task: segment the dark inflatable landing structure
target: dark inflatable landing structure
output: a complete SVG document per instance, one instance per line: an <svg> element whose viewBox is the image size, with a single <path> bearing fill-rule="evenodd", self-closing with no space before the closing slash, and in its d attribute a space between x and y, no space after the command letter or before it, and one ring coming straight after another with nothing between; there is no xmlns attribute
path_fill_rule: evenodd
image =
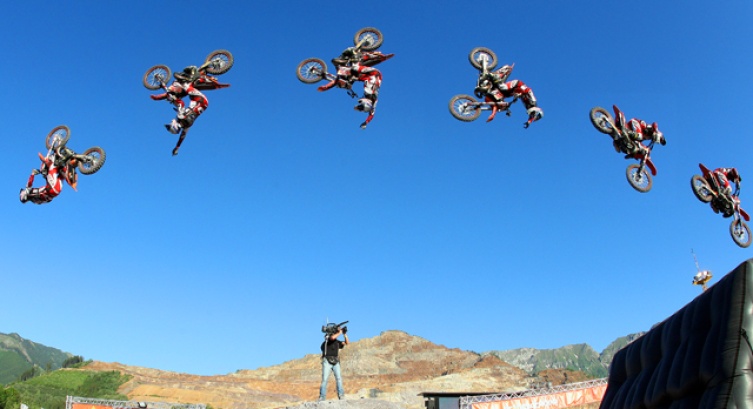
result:
<svg viewBox="0 0 753 409"><path fill-rule="evenodd" d="M599 409L683 409L687 408L732 409L753 408L753 347L750 340L753 336L753 258L740 265L687 305L616 354L612 362L606 391Z"/></svg>

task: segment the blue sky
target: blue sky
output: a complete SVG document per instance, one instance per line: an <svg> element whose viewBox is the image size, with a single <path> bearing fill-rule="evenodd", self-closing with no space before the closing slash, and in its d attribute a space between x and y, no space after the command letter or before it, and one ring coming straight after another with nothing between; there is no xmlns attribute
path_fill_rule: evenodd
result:
<svg viewBox="0 0 753 409"><path fill-rule="evenodd" d="M6 156L0 188L0 278L4 284L0 329L92 359L205 375L273 365L318 352L323 322L349 320L353 342L395 328L449 347L476 351L589 343L599 351L618 336L648 329L692 300L701 290L690 284L695 271L691 248L717 279L751 256L750 250L737 248L728 234L728 222L695 199L688 184L700 161L710 167L737 166L745 179L753 177L750 161L751 46L753 4L745 1L625 2L579 1L458 3L389 1L343 9L297 1L284 2L150 3L145 2L45 1L12 2L0 18L7 65L2 134ZM383 50L396 56L379 66L384 76L377 115L366 131L357 126L365 119L342 89L320 93L295 79L295 67L307 57L329 60L351 44L354 32L369 25L384 32ZM169 154L177 139L161 127L174 115L168 103L152 101L140 80L150 66L163 63L174 69L201 62L214 49L232 50L236 65L220 79L232 87L207 93L209 108L198 120L176 158ZM516 103L511 116L465 123L453 119L446 108L452 95L472 93L476 75L466 56L477 45L492 48L503 63L516 63L512 77L532 87L546 116L524 131L524 107ZM41 206L19 204L18 197L49 131L61 123L71 127L70 146L79 151L98 144L107 151L107 163L98 174L80 177L78 193L67 187L54 202ZM591 107L618 105L629 116L658 122L669 142L652 155L659 172L649 193L639 194L624 179L627 162L587 120ZM741 200L749 204L745 180Z"/></svg>

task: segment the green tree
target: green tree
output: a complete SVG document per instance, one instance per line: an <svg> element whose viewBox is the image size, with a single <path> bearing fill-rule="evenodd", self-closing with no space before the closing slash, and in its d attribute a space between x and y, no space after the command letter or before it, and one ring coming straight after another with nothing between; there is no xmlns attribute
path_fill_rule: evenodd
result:
<svg viewBox="0 0 753 409"><path fill-rule="evenodd" d="M20 396L18 392L12 387L7 387L9 388L0 389L0 409L14 409L20 407Z"/></svg>

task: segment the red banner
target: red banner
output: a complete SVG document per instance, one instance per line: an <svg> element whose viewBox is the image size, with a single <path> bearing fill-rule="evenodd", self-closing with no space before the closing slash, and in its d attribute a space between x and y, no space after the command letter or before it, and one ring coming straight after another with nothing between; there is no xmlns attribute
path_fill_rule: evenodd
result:
<svg viewBox="0 0 753 409"><path fill-rule="evenodd" d="M71 409L113 409L113 406L99 405L88 403L73 403Z"/></svg>
<svg viewBox="0 0 753 409"><path fill-rule="evenodd" d="M602 401L606 389L606 385L602 385L589 388L554 393L546 395L522 397L491 402L484 402L472 403L472 409L558 409Z"/></svg>

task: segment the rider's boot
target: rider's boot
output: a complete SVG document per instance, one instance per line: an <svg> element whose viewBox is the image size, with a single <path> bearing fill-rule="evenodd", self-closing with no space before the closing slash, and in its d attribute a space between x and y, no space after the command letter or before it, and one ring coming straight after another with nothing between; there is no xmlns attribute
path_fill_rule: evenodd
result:
<svg viewBox="0 0 753 409"><path fill-rule="evenodd" d="M338 80L333 80L328 83L317 88L318 91L324 91L328 90L332 88L336 85L337 81Z"/></svg>
<svg viewBox="0 0 753 409"><path fill-rule="evenodd" d="M498 111L498 109L496 105L492 105L492 112L491 114L486 121L487 122L489 122L493 120L496 115Z"/></svg>

